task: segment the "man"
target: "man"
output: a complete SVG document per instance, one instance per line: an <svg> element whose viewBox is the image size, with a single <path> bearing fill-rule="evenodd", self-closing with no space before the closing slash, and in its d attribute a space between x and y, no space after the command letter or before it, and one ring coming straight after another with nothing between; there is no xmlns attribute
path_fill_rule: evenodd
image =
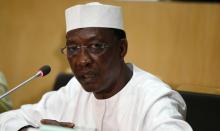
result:
<svg viewBox="0 0 220 131"><path fill-rule="evenodd" d="M30 127L39 127L43 124L55 125L73 128L74 127L81 127L85 129L92 129L100 131L192 131L191 127L184 121L186 106L180 95L176 92L170 89L170 87L154 76L140 69L132 64L126 64L124 60L127 50L127 42L125 33L123 27L121 8L116 6L107 5L103 5L99 3L91 3L87 4L74 6L66 10L66 16L67 32L66 37L67 41L65 47L61 50L66 55L75 77L71 79L67 85L58 91L45 94L39 103L32 105L26 105L17 110L2 114L0 120L0 131L18 130L23 131Z"/></svg>

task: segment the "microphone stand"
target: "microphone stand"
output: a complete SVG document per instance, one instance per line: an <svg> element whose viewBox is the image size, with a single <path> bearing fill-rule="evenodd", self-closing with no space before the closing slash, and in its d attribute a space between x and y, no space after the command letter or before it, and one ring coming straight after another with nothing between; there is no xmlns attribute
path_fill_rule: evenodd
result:
<svg viewBox="0 0 220 131"><path fill-rule="evenodd" d="M0 96L0 99L4 98L6 96L14 91L20 87L26 84L30 81L40 76L41 76L41 71L38 71L37 73L28 79L18 85L5 93L4 94Z"/></svg>

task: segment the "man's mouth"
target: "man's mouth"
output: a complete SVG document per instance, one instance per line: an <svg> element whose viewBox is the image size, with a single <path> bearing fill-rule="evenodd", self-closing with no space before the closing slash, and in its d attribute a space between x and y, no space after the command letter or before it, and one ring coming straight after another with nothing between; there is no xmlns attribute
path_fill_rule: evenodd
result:
<svg viewBox="0 0 220 131"><path fill-rule="evenodd" d="M86 73L79 76L81 77L79 77L81 82L85 83L89 83L94 81L96 79L97 75L94 73L90 73L92 72L88 73Z"/></svg>

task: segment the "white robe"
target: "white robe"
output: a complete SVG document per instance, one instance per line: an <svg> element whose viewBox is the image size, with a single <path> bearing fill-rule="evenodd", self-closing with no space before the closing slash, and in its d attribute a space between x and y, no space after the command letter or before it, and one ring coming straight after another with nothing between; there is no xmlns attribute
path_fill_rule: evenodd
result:
<svg viewBox="0 0 220 131"><path fill-rule="evenodd" d="M0 115L0 131L15 131L26 125L31 125L37 127L41 126L40 119L52 119L65 122L73 122L78 127L94 129L98 131L192 131L192 130L188 123L184 121L184 118L186 110L186 106L181 96L175 91L171 90L169 86L164 83L156 77L144 71L133 65L133 75L131 79L122 90L115 95L107 99L96 99L93 94L85 91L83 89L79 83L75 78L72 78L67 85L59 90L46 93L37 104L31 104L22 106L20 109L4 113Z"/></svg>

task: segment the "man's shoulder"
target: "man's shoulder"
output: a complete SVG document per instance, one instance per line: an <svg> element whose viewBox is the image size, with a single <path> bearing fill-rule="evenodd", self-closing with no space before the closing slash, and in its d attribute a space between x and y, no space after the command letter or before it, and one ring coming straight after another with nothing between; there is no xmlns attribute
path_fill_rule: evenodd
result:
<svg viewBox="0 0 220 131"><path fill-rule="evenodd" d="M158 97L164 95L168 93L173 92L172 88L167 84L164 82L158 77L148 72L141 69L134 65L133 66L133 75L132 82L131 86L133 86L132 88L133 92L135 90L138 94L138 92L144 97L148 96L152 97L153 96Z"/></svg>
<svg viewBox="0 0 220 131"><path fill-rule="evenodd" d="M79 83L76 79L75 77L72 77L68 82L61 87L58 88L58 90L52 91L47 93L47 95L56 97L61 95L67 97L65 98L69 98L72 99L70 98L75 97L79 94L80 94L82 93L79 93L83 91L80 84Z"/></svg>
<svg viewBox="0 0 220 131"><path fill-rule="evenodd" d="M162 80L159 77L152 74L146 71L141 69L136 66L134 66L133 73L134 77L133 78L135 82L136 80L137 85L141 86L145 86L151 89L151 87L163 88L167 89L171 89L171 87Z"/></svg>

